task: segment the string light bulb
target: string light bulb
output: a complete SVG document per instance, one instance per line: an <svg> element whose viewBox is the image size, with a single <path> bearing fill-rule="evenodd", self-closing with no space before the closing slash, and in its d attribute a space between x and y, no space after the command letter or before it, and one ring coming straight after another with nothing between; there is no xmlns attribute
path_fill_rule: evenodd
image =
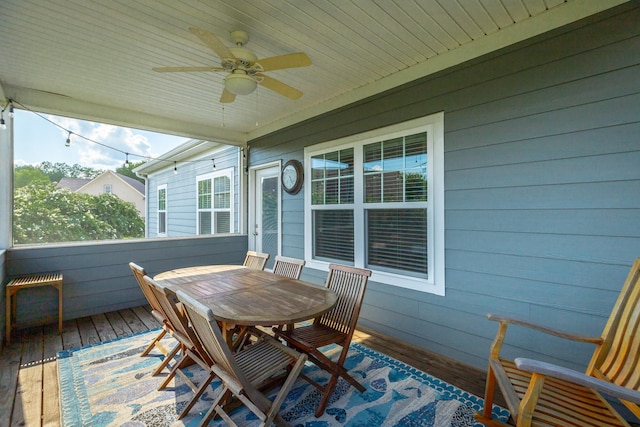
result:
<svg viewBox="0 0 640 427"><path fill-rule="evenodd" d="M129 158L128 159L129 153L125 153L126 155L125 167L128 168L130 167Z"/></svg>
<svg viewBox="0 0 640 427"><path fill-rule="evenodd" d="M177 162L174 162L174 175L177 175Z"/></svg>
<svg viewBox="0 0 640 427"><path fill-rule="evenodd" d="M15 117L14 116L14 107L12 101L10 101L9 107L9 111L8 116L11 118Z"/></svg>
<svg viewBox="0 0 640 427"><path fill-rule="evenodd" d="M214 172L216 170L215 159L212 159L212 164Z"/></svg>
<svg viewBox="0 0 640 427"><path fill-rule="evenodd" d="M69 131L68 136L65 142L65 146L68 147L71 145L71 141L70 139L71 135L71 131Z"/></svg>
<svg viewBox="0 0 640 427"><path fill-rule="evenodd" d="M0 115L0 129L2 130L6 129L6 126L5 121L2 115Z"/></svg>

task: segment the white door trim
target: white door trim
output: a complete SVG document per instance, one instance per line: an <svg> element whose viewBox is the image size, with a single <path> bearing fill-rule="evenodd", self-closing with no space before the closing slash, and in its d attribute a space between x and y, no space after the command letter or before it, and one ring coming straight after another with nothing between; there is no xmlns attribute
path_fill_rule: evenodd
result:
<svg viewBox="0 0 640 427"><path fill-rule="evenodd" d="M280 160L275 161L249 167L249 173L248 210L248 220L247 224L248 246L248 250L255 250L256 244L255 235L253 234L256 221L256 208L255 204L256 196L256 176L258 171L274 168L277 168L278 172L278 230L278 254L281 254L282 246L282 194L280 178L280 173L282 161Z"/></svg>

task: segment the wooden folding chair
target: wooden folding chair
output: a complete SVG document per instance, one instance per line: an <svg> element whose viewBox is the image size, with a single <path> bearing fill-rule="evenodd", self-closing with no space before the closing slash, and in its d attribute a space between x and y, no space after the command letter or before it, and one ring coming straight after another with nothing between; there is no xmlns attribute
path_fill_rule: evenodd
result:
<svg viewBox="0 0 640 427"><path fill-rule="evenodd" d="M169 351L162 345L160 341L167 333L171 331L171 327L167 321L167 317L152 291L148 287L145 283L143 278L146 274L145 269L131 261L129 265L133 273L135 278L152 309L151 313L154 317L161 325L162 328L160 332L145 349L140 356L146 356L155 347L164 355L167 362L171 359L166 357L169 355Z"/></svg>
<svg viewBox="0 0 640 427"><path fill-rule="evenodd" d="M281 406L307 360L306 356L286 347L268 335L256 330L251 332L259 337L257 341L233 354L223 337L217 322L209 308L182 291L177 291L177 297L183 304L192 326L200 341L214 363L210 367L211 372L222 380L222 389L199 425L206 426L216 413L229 425L237 426L223 407L230 397L234 396L261 420L260 426L269 426L273 423L279 426L289 426L278 414ZM260 390L260 386L271 382L275 377L288 373L287 377L273 401L269 400Z"/></svg>
<svg viewBox="0 0 640 427"><path fill-rule="evenodd" d="M259 270L264 270L265 267L270 255L266 253L260 253L252 251L247 251L245 259L243 265L249 268Z"/></svg>
<svg viewBox="0 0 640 427"><path fill-rule="evenodd" d="M319 389L323 394L315 413L316 417L322 416L339 377L343 378L361 392L365 390L343 367L358 319L368 280L371 274L370 270L334 264L330 264L326 285L337 294L337 303L330 311L315 319L311 325L293 328L289 327L285 330L283 327L274 328L275 337L284 339L287 344L307 354L310 361L329 372L331 376L327 384L323 386L305 375L300 375ZM335 363L318 349L329 344L341 345L342 349Z"/></svg>
<svg viewBox="0 0 640 427"><path fill-rule="evenodd" d="M282 276L295 279L299 279L301 275L305 262L304 260L292 258L281 256L276 256L274 265L273 269L273 273Z"/></svg>
<svg viewBox="0 0 640 427"><path fill-rule="evenodd" d="M491 418L492 406L496 383L500 388L517 426L630 426L600 393L619 399L636 417L640 418L640 257L634 263L602 333L599 337L584 336L551 329L522 320L492 315L488 316L490 320L499 321L498 333L491 348L483 412L476 414L476 419L488 426L507 426ZM499 357L509 323L522 326L565 339L595 344L595 350L585 373L544 362L519 357L512 361Z"/></svg>
<svg viewBox="0 0 640 427"><path fill-rule="evenodd" d="M179 344L180 350L180 358L176 361L169 374L158 388L158 390L163 390L178 373L185 383L193 390L195 394L178 416L178 420L187 415L193 406L216 376L210 372L209 367L213 362L203 348L197 336L189 324L186 315L178 305L175 293L170 289L159 284L146 275L144 279L148 286L153 292L164 311L173 330L172 334ZM208 377L203 380L199 386L195 385L187 375L181 370L194 362L209 373Z"/></svg>

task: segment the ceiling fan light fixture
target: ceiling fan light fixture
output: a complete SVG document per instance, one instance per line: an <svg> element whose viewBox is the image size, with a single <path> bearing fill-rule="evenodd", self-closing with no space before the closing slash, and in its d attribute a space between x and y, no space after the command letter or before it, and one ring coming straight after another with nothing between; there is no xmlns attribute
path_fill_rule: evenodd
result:
<svg viewBox="0 0 640 427"><path fill-rule="evenodd" d="M234 73L229 75L225 77L225 85L226 89L236 95L246 95L250 94L255 90L257 86L257 82L253 78L246 74L238 74Z"/></svg>

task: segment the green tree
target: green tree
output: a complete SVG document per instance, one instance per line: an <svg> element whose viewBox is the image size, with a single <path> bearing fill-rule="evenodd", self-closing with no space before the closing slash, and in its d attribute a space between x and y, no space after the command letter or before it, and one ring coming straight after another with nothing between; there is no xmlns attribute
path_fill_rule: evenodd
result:
<svg viewBox="0 0 640 427"><path fill-rule="evenodd" d="M124 164L116 169L116 172L120 174L137 180L143 183L144 183L144 179L137 176L133 171L133 169L137 168L145 163L145 161L141 161L137 162L131 162L129 163L129 167L127 168L125 164Z"/></svg>
<svg viewBox="0 0 640 427"><path fill-rule="evenodd" d="M43 171L49 178L53 182L59 182L61 178L65 177L70 178L84 178L93 179L105 172L102 170L97 170L92 168L79 165L80 164L69 165L65 163L53 163L45 161L39 165L39 169Z"/></svg>
<svg viewBox="0 0 640 427"><path fill-rule="evenodd" d="M14 244L44 243L74 241L120 239L144 237L144 223L133 204L104 193L98 196L71 192L56 187L54 183L46 184L32 184L16 189L14 197L14 219L13 224Z"/></svg>
<svg viewBox="0 0 640 427"><path fill-rule="evenodd" d="M15 167L14 172L14 188L18 188L26 186L26 185L39 183L42 184L50 182L49 178L43 171L36 167L29 165L24 166L19 166Z"/></svg>

